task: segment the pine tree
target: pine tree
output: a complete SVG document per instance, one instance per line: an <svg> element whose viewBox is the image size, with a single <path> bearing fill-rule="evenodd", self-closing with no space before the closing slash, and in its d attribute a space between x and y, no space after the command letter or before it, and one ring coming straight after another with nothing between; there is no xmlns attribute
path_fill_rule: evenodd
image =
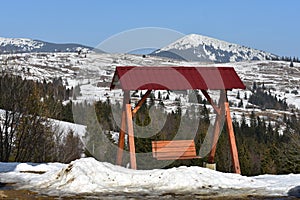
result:
<svg viewBox="0 0 300 200"><path fill-rule="evenodd" d="M238 105L239 108L242 108L243 106L243 100L241 99Z"/></svg>
<svg viewBox="0 0 300 200"><path fill-rule="evenodd" d="M160 91L158 93L158 100L162 100L162 99Z"/></svg>
<svg viewBox="0 0 300 200"><path fill-rule="evenodd" d="M253 83L252 90L255 91L256 91L257 87L257 85L255 81Z"/></svg>
<svg viewBox="0 0 300 200"><path fill-rule="evenodd" d="M236 98L239 99L240 99L240 92L238 90Z"/></svg>
<svg viewBox="0 0 300 200"><path fill-rule="evenodd" d="M244 100L247 100L248 99L247 94L245 91L244 96Z"/></svg>

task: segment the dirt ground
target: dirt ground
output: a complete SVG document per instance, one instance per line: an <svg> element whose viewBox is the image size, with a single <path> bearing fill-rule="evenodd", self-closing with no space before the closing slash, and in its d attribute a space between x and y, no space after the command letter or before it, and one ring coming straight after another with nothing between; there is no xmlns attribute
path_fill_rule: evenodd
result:
<svg viewBox="0 0 300 200"><path fill-rule="evenodd" d="M36 193L25 190L0 190L0 199L22 199L26 200L35 199L48 199L50 200L52 198L39 196ZM53 197L52 199L54 199Z"/></svg>
<svg viewBox="0 0 300 200"><path fill-rule="evenodd" d="M108 197L108 196L104 197L98 196L83 196L61 197L55 197L42 195L26 190L0 190L0 199L9 200L33 200L31 199L40 200L68 200L73 199L71 200L98 199L150 199L152 198L138 197L132 197L132 196L127 198L123 196L123 198L117 198L119 197L114 198L113 196ZM296 200L296 198L294 197L257 197L253 196L241 197L215 197L217 198L209 197L208 197L186 196L170 196L172 197L158 198L161 199L176 199L180 200L195 199L202 199L223 200Z"/></svg>
<svg viewBox="0 0 300 200"><path fill-rule="evenodd" d="M26 190L19 190L15 188L13 183L0 183L0 199L9 200L32 200L30 199L39 200L82 200L91 199L96 200L94 199L113 200L124 200L128 199L133 200L145 200L154 199L171 200L175 199L180 200L201 199L224 200L291 200L298 199L295 197L278 197L244 196L234 196L230 197L226 196L218 196L218 197L195 194L182 194L166 193L154 196L150 194L134 193L109 193L105 194L101 193L95 194L90 194L71 196L63 196L63 197L43 195L32 191Z"/></svg>

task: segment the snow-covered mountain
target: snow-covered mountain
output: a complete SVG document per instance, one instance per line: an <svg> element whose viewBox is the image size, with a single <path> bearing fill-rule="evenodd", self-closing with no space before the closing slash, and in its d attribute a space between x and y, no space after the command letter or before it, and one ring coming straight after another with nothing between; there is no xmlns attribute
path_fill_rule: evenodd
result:
<svg viewBox="0 0 300 200"><path fill-rule="evenodd" d="M6 38L0 37L0 54L11 53L18 53L39 52L78 52L79 50L88 51L90 51L94 49L91 47L86 46L78 44L68 43L70 44L61 44L46 42L40 40L36 40L25 38Z"/></svg>
<svg viewBox="0 0 300 200"><path fill-rule="evenodd" d="M279 57L273 54L243 46L212 38L196 34L191 34L181 38L167 46L153 52L152 55L172 58L189 61L208 62L222 63L231 62L247 61L254 60L264 60Z"/></svg>

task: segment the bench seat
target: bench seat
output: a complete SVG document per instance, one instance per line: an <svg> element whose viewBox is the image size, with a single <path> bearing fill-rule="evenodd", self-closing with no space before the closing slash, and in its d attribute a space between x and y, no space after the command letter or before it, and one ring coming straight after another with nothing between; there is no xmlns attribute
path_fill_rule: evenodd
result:
<svg viewBox="0 0 300 200"><path fill-rule="evenodd" d="M196 155L196 150L194 140L175 140L167 141L169 140L164 140L162 141L152 141L152 149L153 157L157 159L158 160L167 160L188 159L192 159L199 158L201 157Z"/></svg>

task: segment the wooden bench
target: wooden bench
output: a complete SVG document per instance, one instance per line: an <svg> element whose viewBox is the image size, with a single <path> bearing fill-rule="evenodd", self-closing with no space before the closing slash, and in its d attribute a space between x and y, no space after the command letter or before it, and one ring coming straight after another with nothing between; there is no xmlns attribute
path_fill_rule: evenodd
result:
<svg viewBox="0 0 300 200"><path fill-rule="evenodd" d="M189 159L200 158L200 157L196 155L196 150L194 140L174 140L170 141L152 141L152 149L153 157L157 159L158 160L170 160L185 159Z"/></svg>

